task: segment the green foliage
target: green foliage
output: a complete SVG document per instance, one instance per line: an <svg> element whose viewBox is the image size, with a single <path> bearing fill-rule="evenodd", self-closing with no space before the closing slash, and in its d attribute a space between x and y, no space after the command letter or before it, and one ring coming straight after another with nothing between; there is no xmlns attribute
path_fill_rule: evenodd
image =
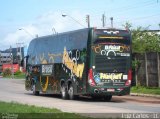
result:
<svg viewBox="0 0 160 119"><path fill-rule="evenodd" d="M8 68L3 71L3 75L4 77L9 76L12 74L11 69Z"/></svg>
<svg viewBox="0 0 160 119"><path fill-rule="evenodd" d="M145 30L149 29L147 28L138 27L137 29L133 30L132 31L132 50L134 53L138 53L151 52L160 52L160 36L157 34L153 32L149 32Z"/></svg>
<svg viewBox="0 0 160 119"><path fill-rule="evenodd" d="M131 34L132 32L132 49L133 53L137 53L152 52L160 52L160 35L157 34L153 32L148 32L149 26L145 28L141 27L137 27L136 29L132 29L130 28L132 28L132 24L131 23L127 21L126 23L122 25L125 28L130 29L131 29ZM159 26L160 28L160 24L158 24Z"/></svg>
<svg viewBox="0 0 160 119"><path fill-rule="evenodd" d="M140 68L141 62L138 60L132 60L132 69L134 70L138 70L139 66Z"/></svg>

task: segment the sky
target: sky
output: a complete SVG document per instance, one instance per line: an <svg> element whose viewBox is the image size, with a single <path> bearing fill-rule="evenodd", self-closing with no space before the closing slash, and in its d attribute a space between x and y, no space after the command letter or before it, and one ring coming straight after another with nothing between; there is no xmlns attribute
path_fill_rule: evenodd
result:
<svg viewBox="0 0 160 119"><path fill-rule="evenodd" d="M124 23L129 22L132 26L132 28L136 28L139 26L145 27L145 28L149 26L149 29L154 30L159 30L160 28L159 23L160 25L160 0L1 0L0 7L0 50L4 50L9 48L10 46L14 48L19 47L19 44L23 45L27 49L29 43L33 38L48 35L55 34L55 32L59 33L79 29L87 27L86 15L90 15L90 27L102 27L102 14L106 14L105 15L106 20L105 27L110 27L111 23L110 18L113 17L113 26L116 28L123 28ZM66 17L62 17L62 14L68 15Z"/></svg>

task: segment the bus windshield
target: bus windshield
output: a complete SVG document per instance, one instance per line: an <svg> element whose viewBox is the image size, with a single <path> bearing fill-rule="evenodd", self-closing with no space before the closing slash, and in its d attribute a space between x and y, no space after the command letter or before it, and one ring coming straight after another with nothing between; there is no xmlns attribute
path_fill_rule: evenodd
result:
<svg viewBox="0 0 160 119"><path fill-rule="evenodd" d="M117 39L113 37L114 39L105 38L101 39L103 38L99 39L101 38L94 39L96 40L92 43L95 44L102 44L109 43L113 43L117 44L117 43L121 44L130 45L130 38L129 37L125 37L122 39Z"/></svg>
<svg viewBox="0 0 160 119"><path fill-rule="evenodd" d="M92 47L92 49L96 55L108 56L108 57L112 58L116 56L130 56L130 41L127 39L120 39L122 40L116 39L96 39L93 44Z"/></svg>

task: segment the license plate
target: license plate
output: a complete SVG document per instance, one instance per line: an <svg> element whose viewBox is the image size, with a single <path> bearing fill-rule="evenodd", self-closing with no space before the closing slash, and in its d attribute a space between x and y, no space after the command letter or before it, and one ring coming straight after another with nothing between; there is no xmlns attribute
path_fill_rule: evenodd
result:
<svg viewBox="0 0 160 119"><path fill-rule="evenodd" d="M107 89L108 92L114 92L116 90L114 89Z"/></svg>

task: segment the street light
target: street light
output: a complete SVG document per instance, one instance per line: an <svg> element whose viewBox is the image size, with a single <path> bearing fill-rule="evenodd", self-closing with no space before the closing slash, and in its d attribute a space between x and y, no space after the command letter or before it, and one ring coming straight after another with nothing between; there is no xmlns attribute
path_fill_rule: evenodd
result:
<svg viewBox="0 0 160 119"><path fill-rule="evenodd" d="M25 29L23 28L18 29L21 30L23 30L24 31L33 38L36 38L31 34Z"/></svg>
<svg viewBox="0 0 160 119"><path fill-rule="evenodd" d="M80 25L84 27L87 27L82 24L77 20L69 15L63 14L62 13L62 17L64 17L68 16L69 17Z"/></svg>

